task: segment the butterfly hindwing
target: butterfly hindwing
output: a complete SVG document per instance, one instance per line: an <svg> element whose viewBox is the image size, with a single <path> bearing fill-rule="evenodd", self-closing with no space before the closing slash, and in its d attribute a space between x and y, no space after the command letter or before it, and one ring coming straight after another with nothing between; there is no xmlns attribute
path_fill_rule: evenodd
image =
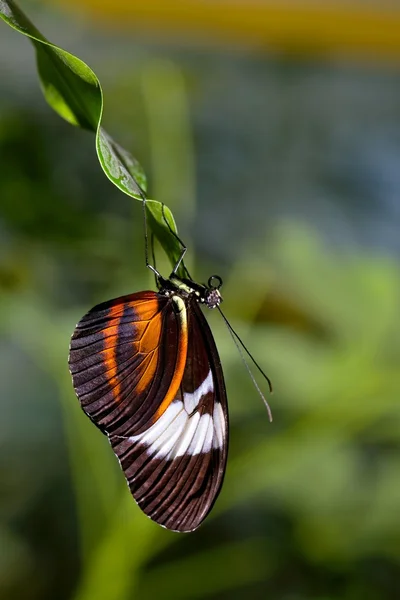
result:
<svg viewBox="0 0 400 600"><path fill-rule="evenodd" d="M165 527L178 531L191 531L197 528L211 509L222 485L225 470L228 442L228 421L226 395L222 371L216 347L207 322L195 298L191 297L186 303L188 330L188 347L185 367L180 386L173 400L153 424L139 435L125 437L110 435L110 441L123 469L132 493L142 510L151 518Z"/></svg>

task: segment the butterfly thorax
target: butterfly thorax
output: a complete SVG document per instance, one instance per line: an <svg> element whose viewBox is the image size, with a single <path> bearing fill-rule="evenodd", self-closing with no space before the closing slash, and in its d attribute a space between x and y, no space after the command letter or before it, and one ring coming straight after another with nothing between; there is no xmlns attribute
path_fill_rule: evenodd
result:
<svg viewBox="0 0 400 600"><path fill-rule="evenodd" d="M216 276L209 277L208 285L199 284L188 279L179 278L176 276L172 276L168 279L160 278L159 280L161 287L159 293L168 297L178 296L184 300L188 300L190 297L194 297L198 302L205 305L211 309L218 307L223 300L219 290L219 288L222 284L222 280ZM218 286L211 285L214 278L218 281Z"/></svg>

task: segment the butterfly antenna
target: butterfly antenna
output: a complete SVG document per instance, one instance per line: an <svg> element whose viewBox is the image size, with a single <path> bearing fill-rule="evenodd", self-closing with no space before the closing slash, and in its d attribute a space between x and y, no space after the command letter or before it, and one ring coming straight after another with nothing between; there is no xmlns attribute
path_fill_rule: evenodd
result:
<svg viewBox="0 0 400 600"><path fill-rule="evenodd" d="M243 349L251 359L253 363L268 383L270 393L272 393L273 389L271 381L261 368L233 328L218 305L218 309L226 325L237 348L244 364L254 385L263 401L267 409L269 421L272 422L273 418L271 409L252 372L246 359Z"/></svg>
<svg viewBox="0 0 400 600"><path fill-rule="evenodd" d="M156 260L154 243L155 237L153 232L151 232L150 242L151 246L151 251L153 264L156 270L157 270ZM155 280L155 284L158 289L162 288L161 287L160 281L156 274L154 273Z"/></svg>
<svg viewBox="0 0 400 600"><path fill-rule="evenodd" d="M162 215L165 222L170 232L180 244L182 248L180 257L174 267L172 273L176 274L177 271L181 263L182 263L186 274L189 279L192 280L191 276L183 261L183 259L187 251L187 247L181 239L177 234L171 227L165 215L165 205L166 204L162 203Z"/></svg>

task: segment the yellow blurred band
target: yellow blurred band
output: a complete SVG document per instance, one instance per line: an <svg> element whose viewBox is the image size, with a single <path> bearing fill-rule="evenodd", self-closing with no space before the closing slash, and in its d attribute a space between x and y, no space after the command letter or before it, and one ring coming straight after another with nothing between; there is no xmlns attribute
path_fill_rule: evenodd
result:
<svg viewBox="0 0 400 600"><path fill-rule="evenodd" d="M371 58L396 58L400 56L400 3L380 1L358 2L303 2L299 1L267 2L260 0L115 0L111 3L107 0L58 0L59 4L78 12L89 13L91 18L119 28L155 33L164 40L182 38L186 41L190 39L210 45L232 43L259 49L274 50L284 53L302 55L353 55Z"/></svg>

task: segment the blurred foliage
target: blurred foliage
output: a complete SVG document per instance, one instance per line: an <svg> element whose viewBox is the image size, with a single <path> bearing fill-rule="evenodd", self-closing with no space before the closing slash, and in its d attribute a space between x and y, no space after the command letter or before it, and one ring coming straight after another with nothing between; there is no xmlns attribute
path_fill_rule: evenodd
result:
<svg viewBox="0 0 400 600"><path fill-rule="evenodd" d="M155 59L146 55L129 80L115 76L116 60L131 60L122 50L109 58L110 123L126 140L127 104L134 103L135 144L140 143L153 185L173 198L172 175L182 163L189 166L185 188L191 195L190 210L178 199L173 207L184 232L196 239L190 248L199 281L216 272L223 277L224 312L274 383L272 425L219 315L208 314L222 359L228 390L232 432L227 474L221 495L205 524L194 534L178 535L164 530L148 520L134 504L108 443L83 414L73 393L67 366L68 340L77 320L98 301L153 286L143 263L141 205L127 201L99 172L90 136L71 128L49 112L20 64L23 86L18 93L17 66L8 73L0 62L0 385L1 389L0 596L2 600L180 598L306 600L394 600L399 597L400 397L400 275L396 236L396 204L393 200L399 158L395 74L371 71L368 85L364 72L358 73L359 92L350 86L347 67L342 78L328 83L327 67L310 70L300 64L264 64L253 57L218 58L211 56L162 57L158 48ZM166 147L167 132L182 132L178 142ZM197 206L194 201L194 162L200 191ZM188 105L193 112L193 134L188 129ZM371 86L362 105L364 85Z"/></svg>

